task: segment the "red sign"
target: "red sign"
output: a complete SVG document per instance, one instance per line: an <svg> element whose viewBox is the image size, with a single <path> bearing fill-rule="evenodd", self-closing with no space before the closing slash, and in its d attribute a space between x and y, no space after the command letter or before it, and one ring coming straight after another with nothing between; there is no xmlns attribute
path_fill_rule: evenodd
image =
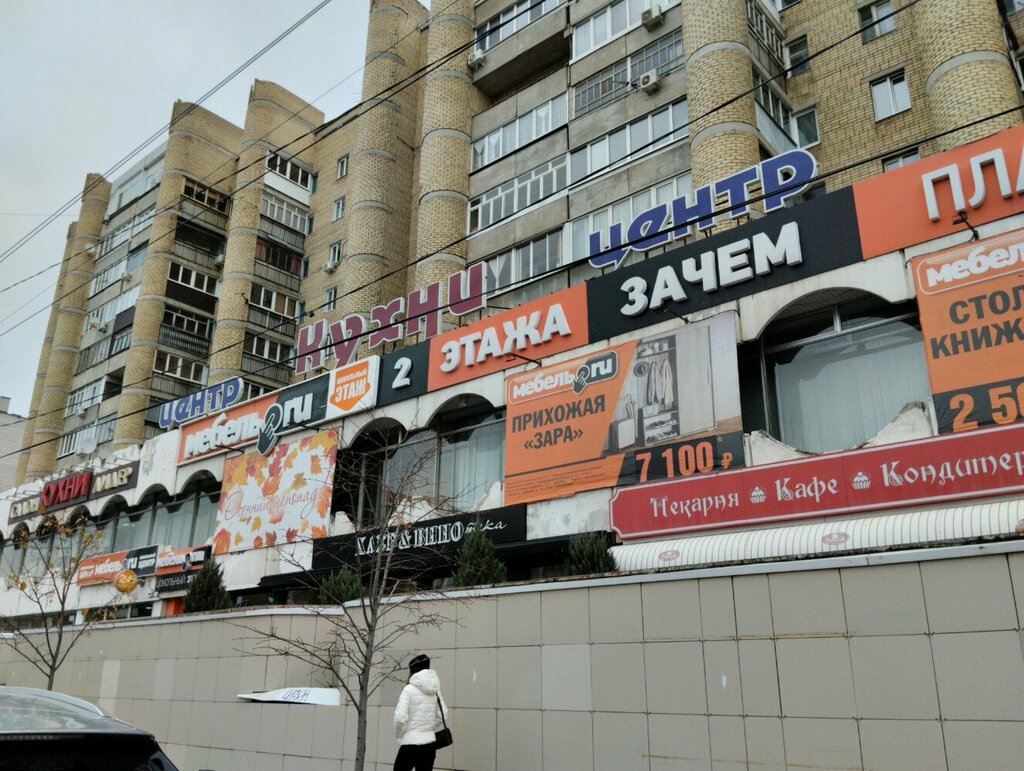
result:
<svg viewBox="0 0 1024 771"><path fill-rule="evenodd" d="M966 224L953 224L960 211L966 212L968 221L975 226L1024 211L1021 165L1024 125L1019 125L966 145L933 155L903 167L854 184L853 189L864 258L870 258L966 229Z"/></svg>
<svg viewBox="0 0 1024 771"><path fill-rule="evenodd" d="M611 526L624 539L864 511L1012 493L1024 490L1024 424L874 448L842 452L791 462L749 468L688 479L618 489L611 503Z"/></svg>
<svg viewBox="0 0 1024 771"><path fill-rule="evenodd" d="M91 490L92 472L87 470L46 483L41 490L40 499L40 510L44 510L65 505L77 500L87 500Z"/></svg>
<svg viewBox="0 0 1024 771"><path fill-rule="evenodd" d="M430 339L430 365L427 387L432 391L520 365L525 361L534 360L588 344L587 296L585 284L581 283L449 332Z"/></svg>

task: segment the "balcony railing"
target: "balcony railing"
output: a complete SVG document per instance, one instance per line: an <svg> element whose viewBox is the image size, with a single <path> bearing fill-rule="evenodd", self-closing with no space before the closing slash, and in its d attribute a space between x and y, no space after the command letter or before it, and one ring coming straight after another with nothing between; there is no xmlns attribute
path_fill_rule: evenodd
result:
<svg viewBox="0 0 1024 771"><path fill-rule="evenodd" d="M272 281L293 291L298 291L300 287L300 277L293 274L275 267L258 259L254 263L254 272L256 276Z"/></svg>
<svg viewBox="0 0 1024 771"><path fill-rule="evenodd" d="M304 251L304 235L273 220L261 214L260 221L260 230L266 234L289 246L298 251Z"/></svg>
<svg viewBox="0 0 1024 771"><path fill-rule="evenodd" d="M185 243L176 240L173 249L174 254L179 257L207 269L214 270L219 269L216 256L207 252Z"/></svg>
<svg viewBox="0 0 1024 771"><path fill-rule="evenodd" d="M780 127L759 102L755 101L756 122L758 130L767 141L776 154L796 149L797 145L787 131Z"/></svg>
<svg viewBox="0 0 1024 771"><path fill-rule="evenodd" d="M248 307L247 321L259 327L261 332L266 331L274 332L289 338L294 338L296 333L296 325L294 321L251 305Z"/></svg>
<svg viewBox="0 0 1024 771"><path fill-rule="evenodd" d="M243 372L283 383L287 383L290 378L291 372L288 366L280 364L245 353L243 353L241 368Z"/></svg>
<svg viewBox="0 0 1024 771"><path fill-rule="evenodd" d="M209 340L199 335L187 332L165 324L161 324L158 335L158 342L204 358L209 355Z"/></svg>
<svg viewBox="0 0 1024 771"><path fill-rule="evenodd" d="M179 397L198 390L204 386L197 384L160 374L154 374L151 379L151 389L162 393L171 395L175 397Z"/></svg>
<svg viewBox="0 0 1024 771"><path fill-rule="evenodd" d="M226 215L206 207L188 198L182 197L179 203L179 212L184 215L190 221L197 221L222 231L226 231L228 219Z"/></svg>

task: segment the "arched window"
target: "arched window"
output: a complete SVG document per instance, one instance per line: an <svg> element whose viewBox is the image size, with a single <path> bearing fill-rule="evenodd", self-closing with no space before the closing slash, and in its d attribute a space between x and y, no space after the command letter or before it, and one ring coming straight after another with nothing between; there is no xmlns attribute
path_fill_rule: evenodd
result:
<svg viewBox="0 0 1024 771"><path fill-rule="evenodd" d="M765 329L758 341L740 347L740 368L744 430L764 429L791 447L810 452L825 452L853 447L873 437L909 402L930 400L917 308L912 302L893 305L873 295L853 290L829 290L808 296L790 305Z"/></svg>

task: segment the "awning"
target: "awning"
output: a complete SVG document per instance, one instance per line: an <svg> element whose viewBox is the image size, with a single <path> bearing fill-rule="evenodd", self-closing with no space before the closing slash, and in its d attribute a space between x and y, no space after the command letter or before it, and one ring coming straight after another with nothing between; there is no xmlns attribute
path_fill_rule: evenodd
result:
<svg viewBox="0 0 1024 771"><path fill-rule="evenodd" d="M626 544L610 547L620 571L631 571L777 560L786 558L815 557L854 552L876 551L1014 535L1024 518L1024 499L1014 498L962 506L903 510L893 513L844 519L833 518L794 525L724 532Z"/></svg>

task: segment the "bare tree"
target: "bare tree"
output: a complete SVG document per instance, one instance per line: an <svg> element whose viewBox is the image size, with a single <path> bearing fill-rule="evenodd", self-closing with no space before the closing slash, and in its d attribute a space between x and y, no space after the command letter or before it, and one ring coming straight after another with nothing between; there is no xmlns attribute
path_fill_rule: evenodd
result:
<svg viewBox="0 0 1024 771"><path fill-rule="evenodd" d="M317 591L320 603L304 606L316 620L317 634L309 637L243 624L238 625L253 634L255 650L293 658L306 663L324 675L324 685L340 687L357 714L355 769L361 771L365 765L368 705L373 694L387 681L406 668L402 639L414 639L417 631L429 627L435 628L455 620L436 611L434 604L423 601L441 598L442 593L421 588L430 571L447 564L436 549L417 547L412 536L416 522L451 513L450 499L437 497L434 487L436 450L387 447L380 441L377 446L339 455L337 471L342 492L336 498L337 516L351 516L355 529L352 550L334 561L338 571L352 571L346 580L329 580L317 585L310 581L308 588ZM301 567L292 547L278 546L282 560L297 568Z"/></svg>
<svg viewBox="0 0 1024 771"><path fill-rule="evenodd" d="M51 517L40 524L35 535L24 534L14 545L20 553L17 566L10 564L3 565L5 577L32 609L30 614L7 615L0 612L0 641L47 678L47 689L52 690L56 675L77 643L90 631L95 622L104 618L107 611L125 597L112 591L108 600L100 607L83 614L83 619L78 622L76 578L80 562L102 550L102 532L89 527L85 517L61 524Z"/></svg>

